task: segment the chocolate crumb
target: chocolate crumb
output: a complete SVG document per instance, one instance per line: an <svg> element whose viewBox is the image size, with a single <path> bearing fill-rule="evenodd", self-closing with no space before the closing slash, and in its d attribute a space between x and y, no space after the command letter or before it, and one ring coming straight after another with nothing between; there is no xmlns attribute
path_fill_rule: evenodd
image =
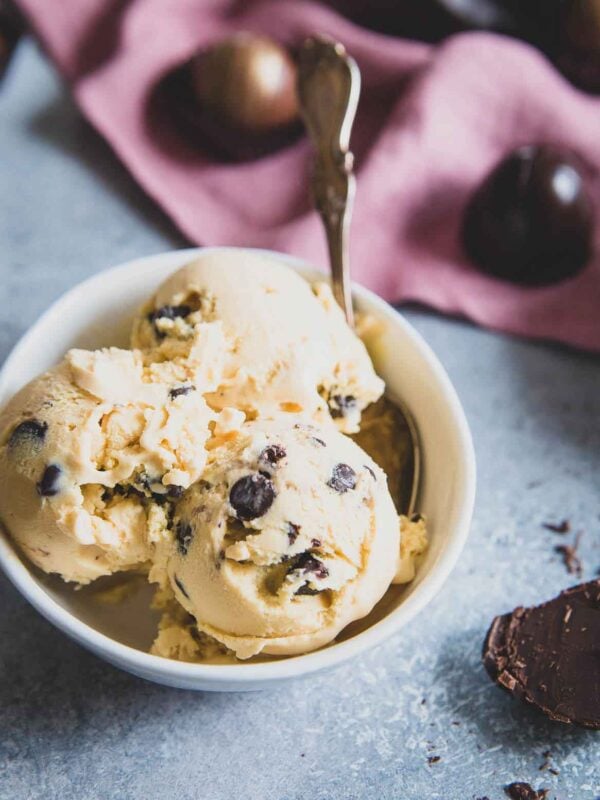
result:
<svg viewBox="0 0 600 800"><path fill-rule="evenodd" d="M556 523L548 522L543 523L543 527L548 530L555 533L560 534L565 534L571 531L571 526L569 520L563 519L560 523Z"/></svg>
<svg viewBox="0 0 600 800"><path fill-rule="evenodd" d="M300 532L301 526L291 522L287 522L287 534L290 546L294 544Z"/></svg>
<svg viewBox="0 0 600 800"><path fill-rule="evenodd" d="M172 388L169 392L169 396L171 400L173 400L180 396L184 396L197 389L194 384L186 384L176 387Z"/></svg>
<svg viewBox="0 0 600 800"><path fill-rule="evenodd" d="M536 790L532 788L530 784L523 782L514 782L504 787L504 790L507 796L513 800L546 800L548 793L548 789L542 789Z"/></svg>
<svg viewBox="0 0 600 800"><path fill-rule="evenodd" d="M572 545L556 545L554 549L556 552L562 556L563 562L569 574L573 574L581 577L583 570L583 565L578 553L578 548L582 534L578 533Z"/></svg>
<svg viewBox="0 0 600 800"><path fill-rule="evenodd" d="M315 445L322 447L327 447L326 442L319 438L312 435L311 440Z"/></svg>
<svg viewBox="0 0 600 800"><path fill-rule="evenodd" d="M432 755L434 756L429 756L427 757L427 761L429 765L432 765L439 762L441 759L441 757L437 755Z"/></svg>
<svg viewBox="0 0 600 800"><path fill-rule="evenodd" d="M318 548L322 546L322 542L321 540L317 538L313 538L312 540L311 538L311 544L313 548Z"/></svg>

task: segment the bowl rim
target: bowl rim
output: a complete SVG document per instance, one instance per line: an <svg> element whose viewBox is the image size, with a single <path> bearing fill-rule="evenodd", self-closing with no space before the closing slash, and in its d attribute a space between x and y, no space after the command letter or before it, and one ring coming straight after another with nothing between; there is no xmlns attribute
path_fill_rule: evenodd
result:
<svg viewBox="0 0 600 800"><path fill-rule="evenodd" d="M380 644L414 618L438 593L456 564L468 537L475 496L476 477L475 456L471 434L460 400L445 370L425 340L401 314L376 294L353 282L352 293L356 299L366 299L376 310L378 315L399 326L434 374L454 421L462 455L462 496L459 502L459 512L449 538L438 558L413 593L383 619L349 639L312 652L266 662L229 665L216 665L181 662L144 652L115 640L84 622L47 594L21 558L4 529L0 525L0 568L25 599L50 622L80 644L113 663L145 677L177 685L198 683L198 688L265 683L308 675L340 664ZM0 398L5 390L5 385L31 341L35 340L39 326L82 292L94 297L94 288L116 276L140 269L171 263L176 268L206 252L227 249L253 252L274 257L303 274L322 274L301 259L286 254L260 248L220 247L196 247L163 252L130 260L96 273L65 292L50 305L16 343L0 369Z"/></svg>

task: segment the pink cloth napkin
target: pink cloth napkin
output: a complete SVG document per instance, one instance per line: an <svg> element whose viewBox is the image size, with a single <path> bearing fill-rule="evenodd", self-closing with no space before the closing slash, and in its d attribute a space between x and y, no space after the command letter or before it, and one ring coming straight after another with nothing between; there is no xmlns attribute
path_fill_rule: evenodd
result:
<svg viewBox="0 0 600 800"><path fill-rule="evenodd" d="M460 34L436 48L367 31L317 2L261 0L17 0L70 85L84 114L109 142L136 179L192 240L202 244L229 244L268 247L285 251L325 266L326 252L320 221L310 206L306 185L311 153L306 139L258 161L235 165L218 163L183 139L169 116L148 124L147 101L162 75L202 46L240 28L264 32L293 45L314 32L326 33L343 41L362 69L363 92L352 143L356 158L358 189L352 232L352 268L355 279L392 301L415 300L447 312L464 315L484 325L524 335L556 339L589 349L600 350L600 256L580 276L550 288L522 289L485 276L466 263L457 234L467 198L495 162L510 149L527 142L549 141L573 147L592 167L600 167L600 100L573 89L536 50L519 42L486 33Z"/></svg>

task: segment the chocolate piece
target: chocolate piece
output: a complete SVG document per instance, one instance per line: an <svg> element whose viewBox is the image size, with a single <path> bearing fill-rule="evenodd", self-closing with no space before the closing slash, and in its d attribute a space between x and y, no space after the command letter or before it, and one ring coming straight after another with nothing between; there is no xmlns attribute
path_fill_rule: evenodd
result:
<svg viewBox="0 0 600 800"><path fill-rule="evenodd" d="M357 409L357 401L355 397L351 395L345 395L335 394L329 398L328 403L330 410L331 417L335 419L346 417L351 413Z"/></svg>
<svg viewBox="0 0 600 800"><path fill-rule="evenodd" d="M19 424L12 432L8 441L8 446L12 449L26 442L31 444L37 448L43 444L48 428L47 422L41 422L35 419L29 419Z"/></svg>
<svg viewBox="0 0 600 800"><path fill-rule="evenodd" d="M293 545L297 538L299 534L300 530L300 526L292 522L288 522L287 525L288 526L287 533L289 544Z"/></svg>
<svg viewBox="0 0 600 800"><path fill-rule="evenodd" d="M188 599L190 599L184 585L178 577L177 575L174 575L174 579L175 583L183 595Z"/></svg>
<svg viewBox="0 0 600 800"><path fill-rule="evenodd" d="M554 551L562 555L564 565L569 573L581 577L583 570L583 565L578 553L578 549L582 533L579 533L576 537L574 543L571 545L559 545L555 546Z"/></svg>
<svg viewBox="0 0 600 800"><path fill-rule="evenodd" d="M169 396L171 400L173 400L180 396L184 396L197 389L192 383L184 385L172 388L169 392Z"/></svg>
<svg viewBox="0 0 600 800"><path fill-rule="evenodd" d="M559 523L553 523L549 522L543 523L543 527L552 532L559 534L564 534L570 532L570 523L566 518Z"/></svg>
<svg viewBox="0 0 600 800"><path fill-rule="evenodd" d="M184 556L187 555L189 548L193 538L193 530L190 523L183 521L179 521L176 527L175 536L179 553Z"/></svg>
<svg viewBox="0 0 600 800"><path fill-rule="evenodd" d="M466 210L462 234L465 249L470 259L484 271L501 279L528 286L544 286L575 276L587 265L592 252L594 223L592 202L585 184L582 166L574 155L567 151L546 145L527 145L516 150L497 165L473 196Z"/></svg>
<svg viewBox="0 0 600 800"><path fill-rule="evenodd" d="M438 763L441 759L441 757L437 755L427 756L427 761L429 765L432 765Z"/></svg>
<svg viewBox="0 0 600 800"><path fill-rule="evenodd" d="M234 483L230 490L229 501L239 520L251 520L264 515L268 511L275 499L276 493L274 486L269 477L259 473L255 473L243 477Z"/></svg>
<svg viewBox="0 0 600 800"><path fill-rule="evenodd" d="M483 663L492 680L519 699L533 705L553 720L600 730L600 671L598 667L598 643L600 639L600 579L569 588L549 602L530 608L517 607L512 613L495 618L488 632L483 649Z"/></svg>
<svg viewBox="0 0 600 800"><path fill-rule="evenodd" d="M166 486L167 491L167 495L169 499L179 499L183 494L185 490L183 486L172 484Z"/></svg>
<svg viewBox="0 0 600 800"><path fill-rule="evenodd" d="M356 484L356 474L352 468L348 465L343 463L339 463L333 468L331 478L327 481L327 485L339 493L344 493L355 488Z"/></svg>
<svg viewBox="0 0 600 800"><path fill-rule="evenodd" d="M272 444L265 447L259 456L259 461L273 468L277 466L279 462L286 457L287 453L284 447L278 444Z"/></svg>
<svg viewBox="0 0 600 800"><path fill-rule="evenodd" d="M45 497L54 496L58 494L60 490L59 484L62 473L61 469L58 465L52 464L47 466L40 480L37 484L37 491L40 496Z"/></svg>
<svg viewBox="0 0 600 800"><path fill-rule="evenodd" d="M322 579L328 577L329 571L323 562L318 559L308 550L298 556L288 570L288 573L299 571L306 574L313 573L317 578ZM322 590L310 586L308 581L299 587L295 593L297 595L314 595L319 594Z"/></svg>
<svg viewBox="0 0 600 800"><path fill-rule="evenodd" d="M530 784L522 782L514 782L504 787L504 790L507 796L513 800L546 800L549 791L545 789L534 790Z"/></svg>
<svg viewBox="0 0 600 800"><path fill-rule="evenodd" d="M184 318L191 313L191 307L187 305L178 305L174 306L166 305L152 311L148 315L148 319L150 322L154 322L159 319L166 319L173 320L177 318Z"/></svg>

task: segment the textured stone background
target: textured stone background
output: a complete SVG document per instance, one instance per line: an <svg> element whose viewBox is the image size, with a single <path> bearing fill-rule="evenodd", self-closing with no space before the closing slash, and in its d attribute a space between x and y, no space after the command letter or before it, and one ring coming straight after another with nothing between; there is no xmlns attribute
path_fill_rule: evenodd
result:
<svg viewBox="0 0 600 800"><path fill-rule="evenodd" d="M352 800L356 798L469 800L485 797L500 800L504 783L520 779L551 788L550 797L591 800L600 795L599 735L552 724L516 704L487 681L479 662L481 643L491 617L520 603L533 603L550 597L573 582L553 549L560 537L542 529L542 522L570 517L575 530L583 530L582 550L588 579L600 568L598 483L600 472L600 364L597 358L477 330L466 324L412 309L406 315L430 342L451 375L466 408L475 439L479 466L479 492L471 537L463 559L438 599L399 636L360 660L327 675L256 695L197 694L155 686L116 670L76 646L38 616L0 576L0 799L5 800L96 800L106 798L185 800ZM185 244L172 227L136 187L106 147L78 115L63 86L29 42L20 49L0 95L0 361L46 306L74 283L111 264ZM538 770L549 748L558 776ZM428 766L429 755L441 760Z"/></svg>

